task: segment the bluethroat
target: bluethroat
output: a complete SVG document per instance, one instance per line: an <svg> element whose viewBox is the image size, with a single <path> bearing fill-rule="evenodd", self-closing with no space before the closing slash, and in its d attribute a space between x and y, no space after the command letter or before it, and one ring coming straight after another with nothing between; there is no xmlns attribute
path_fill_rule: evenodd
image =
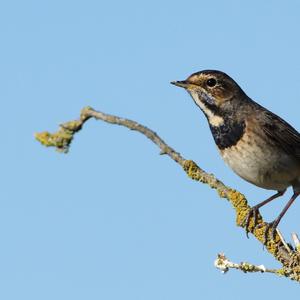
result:
<svg viewBox="0 0 300 300"><path fill-rule="evenodd" d="M274 195L251 208L250 212L245 219L244 224L248 237L250 218L254 217L254 228L257 224L257 217L258 209L275 199L283 195L288 187L293 187L293 195L279 215L273 222L269 223L265 232L265 244L268 239L271 230L271 239L274 239L275 231L280 221L294 201L300 193L300 134L290 125L278 116L249 98L235 81L225 73L214 70L205 70L193 74L183 81L175 81L170 83L185 89L191 96L196 104L203 112L207 119L212 134L219 151L223 159L235 173L245 180L261 188L278 191Z"/></svg>

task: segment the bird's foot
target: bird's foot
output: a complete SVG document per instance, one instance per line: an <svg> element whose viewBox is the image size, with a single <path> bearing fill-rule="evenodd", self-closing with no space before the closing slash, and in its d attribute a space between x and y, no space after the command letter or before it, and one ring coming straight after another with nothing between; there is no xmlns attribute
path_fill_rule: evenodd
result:
<svg viewBox="0 0 300 300"><path fill-rule="evenodd" d="M249 237L249 235L248 235L250 231L249 228L251 218L253 218L253 231L257 225L257 218L259 210L259 207L257 206L255 206L251 208L250 209L243 222L243 227L244 227L246 231L246 235L248 239Z"/></svg>
<svg viewBox="0 0 300 300"><path fill-rule="evenodd" d="M263 242L264 246L266 246L268 241L270 240L273 241L275 240L275 236L278 223L275 219L274 221L273 221L269 223L263 223L258 226L263 227L261 226L265 225L264 235L264 239Z"/></svg>

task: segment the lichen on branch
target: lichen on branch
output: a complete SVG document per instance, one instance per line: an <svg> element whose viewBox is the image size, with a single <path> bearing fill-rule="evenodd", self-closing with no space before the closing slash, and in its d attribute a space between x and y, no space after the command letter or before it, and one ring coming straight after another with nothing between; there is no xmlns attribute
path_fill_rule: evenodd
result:
<svg viewBox="0 0 300 300"><path fill-rule="evenodd" d="M241 227L245 227L244 219L249 214L250 208L244 195L238 191L227 186L213 175L206 172L199 167L194 161L185 159L177 152L166 143L151 129L132 120L127 119L97 111L90 107L84 107L81 112L78 120L69 121L60 125L58 131L54 133L45 132L35 133L35 138L43 145L49 147L54 147L57 151L66 153L70 150L71 143L76 133L82 129L85 122L92 118L112 124L123 126L139 132L145 136L158 146L160 150L160 154L168 155L173 160L181 166L191 180L192 179L208 185L212 188L216 190L219 196L228 200L231 204L236 214L236 224ZM282 264L282 268L274 273L281 275L296 281L300 282L300 249L298 241L294 248L286 243L281 235L277 232L273 240L268 240L265 246L269 253ZM254 218L251 217L247 230L258 240L263 244L264 242L264 234L268 224L264 220L258 212L257 217L257 223L261 226L254 226ZM244 268L235 268L244 271L249 265L245 264ZM253 268L250 270L256 270L253 265Z"/></svg>

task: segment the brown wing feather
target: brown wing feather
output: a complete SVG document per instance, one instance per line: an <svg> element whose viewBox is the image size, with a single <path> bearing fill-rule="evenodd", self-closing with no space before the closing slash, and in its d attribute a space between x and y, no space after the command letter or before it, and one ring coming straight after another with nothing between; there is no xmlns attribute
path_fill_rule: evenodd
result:
<svg viewBox="0 0 300 300"><path fill-rule="evenodd" d="M300 160L300 135L298 131L285 121L275 114L265 109L264 116L265 121L263 124L263 128L262 128L265 133L273 142L287 153L293 155Z"/></svg>

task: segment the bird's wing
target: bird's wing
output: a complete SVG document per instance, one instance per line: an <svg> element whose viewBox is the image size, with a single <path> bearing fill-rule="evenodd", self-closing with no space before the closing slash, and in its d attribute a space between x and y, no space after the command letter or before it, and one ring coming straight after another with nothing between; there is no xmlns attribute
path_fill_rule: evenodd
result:
<svg viewBox="0 0 300 300"><path fill-rule="evenodd" d="M263 130L265 133L273 142L287 153L293 155L300 160L300 135L298 131L285 121L275 114L267 110L266 109L264 115Z"/></svg>

